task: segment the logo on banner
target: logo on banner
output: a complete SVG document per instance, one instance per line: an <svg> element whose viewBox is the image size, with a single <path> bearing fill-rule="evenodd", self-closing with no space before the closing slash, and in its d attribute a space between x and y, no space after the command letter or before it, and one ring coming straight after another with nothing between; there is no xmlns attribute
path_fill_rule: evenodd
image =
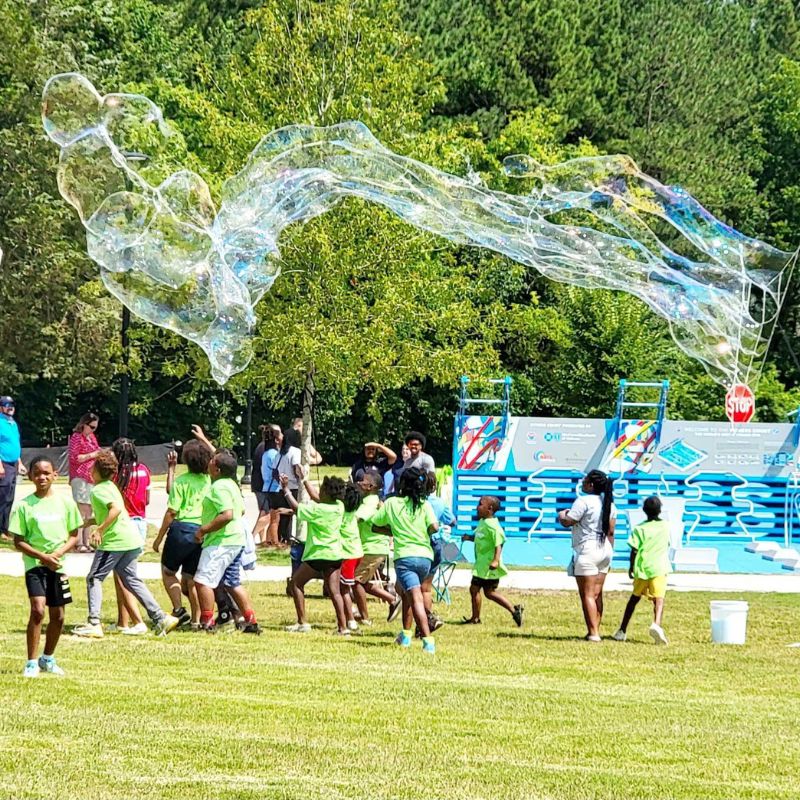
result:
<svg viewBox="0 0 800 800"><path fill-rule="evenodd" d="M731 422L739 424L748 422L752 419L755 409L755 400L754 395L750 387L744 384L738 383L732 386L726 393L725 404L726 415Z"/></svg>

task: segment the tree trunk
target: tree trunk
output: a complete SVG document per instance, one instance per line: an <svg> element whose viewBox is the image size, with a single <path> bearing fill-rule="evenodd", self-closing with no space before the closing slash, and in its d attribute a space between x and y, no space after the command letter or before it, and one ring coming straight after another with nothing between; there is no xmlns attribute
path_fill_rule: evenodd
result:
<svg viewBox="0 0 800 800"><path fill-rule="evenodd" d="M313 430L313 407L315 394L314 373L314 366L310 365L306 374L306 379L302 397L302 413L303 429L301 437L301 462L305 470L309 469ZM304 502L309 498L302 482L299 491L299 502ZM297 521L299 536L304 530L299 526L305 526L305 522Z"/></svg>

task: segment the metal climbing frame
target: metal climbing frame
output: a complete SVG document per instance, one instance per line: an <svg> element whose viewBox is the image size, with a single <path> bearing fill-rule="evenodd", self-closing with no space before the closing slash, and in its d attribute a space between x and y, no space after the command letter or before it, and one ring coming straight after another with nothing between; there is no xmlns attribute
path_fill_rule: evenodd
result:
<svg viewBox="0 0 800 800"><path fill-rule="evenodd" d="M655 418L655 446L660 442L661 431L666 414L669 389L669 381L665 380L658 382L638 382L621 379L619 384L614 424L614 441L618 440L622 429L623 422L626 418L626 409L645 408L656 409ZM633 388L660 389L658 402L651 401L645 402L627 399L627 392Z"/></svg>
<svg viewBox="0 0 800 800"><path fill-rule="evenodd" d="M500 397L470 397L468 393L468 386L471 380L466 376L462 376L460 380L459 412L456 421L456 441L461 434L464 420L469 414L471 406L481 406L485 407L496 406L501 406L502 425L500 433L503 439L508 429L510 415L510 400L511 386L513 382L510 376L500 379L490 379L481 382L494 386L502 385L502 392Z"/></svg>

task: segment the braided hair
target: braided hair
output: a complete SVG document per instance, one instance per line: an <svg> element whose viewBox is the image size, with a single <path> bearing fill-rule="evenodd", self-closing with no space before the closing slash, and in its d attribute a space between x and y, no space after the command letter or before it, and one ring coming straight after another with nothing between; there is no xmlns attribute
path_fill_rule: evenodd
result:
<svg viewBox="0 0 800 800"><path fill-rule="evenodd" d="M610 529L611 509L613 502L613 479L600 470L590 470L586 478L590 485L590 493L603 496L602 500L601 523L601 534L600 539L602 543L609 534Z"/></svg>
<svg viewBox="0 0 800 800"><path fill-rule="evenodd" d="M345 484L343 502L346 513L347 512L353 512L359 507L363 499L363 495L359 487L351 481L349 481Z"/></svg>
<svg viewBox="0 0 800 800"><path fill-rule="evenodd" d="M130 439L122 437L114 441L111 448L118 462L118 465L114 481L122 494L124 495L130 484L131 480L138 465L138 455L134 442Z"/></svg>
<svg viewBox="0 0 800 800"><path fill-rule="evenodd" d="M428 497L427 486L427 473L415 467L410 467L401 474L399 482L398 495L409 499L411 503L413 511L417 511L424 503Z"/></svg>

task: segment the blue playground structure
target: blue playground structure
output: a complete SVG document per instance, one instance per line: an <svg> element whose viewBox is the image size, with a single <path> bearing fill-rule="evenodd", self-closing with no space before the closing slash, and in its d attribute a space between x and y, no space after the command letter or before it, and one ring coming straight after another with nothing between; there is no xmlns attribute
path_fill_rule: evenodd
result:
<svg viewBox="0 0 800 800"><path fill-rule="evenodd" d="M457 532L465 532L476 524L475 508L481 494L495 494L503 501L499 517L507 534L506 559L509 564L558 567L567 565L570 555L570 532L557 525L556 512L572 504L585 472L598 467L615 478L615 501L618 510L615 566L627 564L627 534L642 517L641 502L652 493L660 496L671 528L671 556L675 570L768 573L800 572L800 468L798 464L800 413L794 412L794 423L752 423L737 426L726 422L672 421L667 418L669 382L620 382L613 419L515 417L511 415L512 380L508 377L479 384L484 394L471 394L474 384L462 377L459 410L455 420L453 450L453 510L458 520Z"/></svg>

